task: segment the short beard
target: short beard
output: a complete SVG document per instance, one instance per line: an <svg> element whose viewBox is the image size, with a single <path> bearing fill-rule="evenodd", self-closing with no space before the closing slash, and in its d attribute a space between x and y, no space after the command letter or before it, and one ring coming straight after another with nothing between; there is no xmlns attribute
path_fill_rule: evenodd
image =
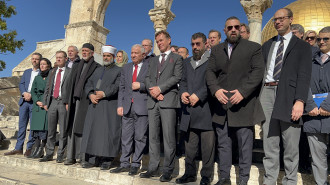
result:
<svg viewBox="0 0 330 185"><path fill-rule="evenodd" d="M205 52L205 49L202 50L198 52L197 53L193 52L193 59L196 61L200 60L202 56Z"/></svg>
<svg viewBox="0 0 330 185"><path fill-rule="evenodd" d="M231 35L227 35L227 39L229 43L233 44L237 42L241 37L239 33L235 38L231 37Z"/></svg>
<svg viewBox="0 0 330 185"><path fill-rule="evenodd" d="M104 66L107 66L114 62L114 59L111 59L111 61L103 61Z"/></svg>
<svg viewBox="0 0 330 185"><path fill-rule="evenodd" d="M82 57L82 59L86 61L86 62L92 57Z"/></svg>

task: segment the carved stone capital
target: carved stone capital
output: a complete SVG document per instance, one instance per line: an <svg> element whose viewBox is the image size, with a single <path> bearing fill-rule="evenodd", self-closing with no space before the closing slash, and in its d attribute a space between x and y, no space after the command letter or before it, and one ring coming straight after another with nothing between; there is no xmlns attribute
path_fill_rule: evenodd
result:
<svg viewBox="0 0 330 185"><path fill-rule="evenodd" d="M154 28L156 32L162 30L166 30L167 26L175 17L174 13L172 12L167 8L157 8L149 11L149 15L151 20L154 24Z"/></svg>
<svg viewBox="0 0 330 185"><path fill-rule="evenodd" d="M262 21L262 15L266 9L270 8L273 2L273 0L241 0L240 2L243 7L246 14L248 18L249 22L257 22Z"/></svg>

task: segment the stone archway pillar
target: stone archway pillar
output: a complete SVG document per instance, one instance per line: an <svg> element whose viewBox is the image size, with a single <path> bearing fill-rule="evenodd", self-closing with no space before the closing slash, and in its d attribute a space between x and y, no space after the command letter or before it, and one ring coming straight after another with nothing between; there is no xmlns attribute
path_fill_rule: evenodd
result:
<svg viewBox="0 0 330 185"><path fill-rule="evenodd" d="M262 20L262 16L266 9L270 8L273 2L273 0L240 0L240 2L243 7L248 19L250 30L250 41L253 41L258 43L261 44L261 38Z"/></svg>
<svg viewBox="0 0 330 185"><path fill-rule="evenodd" d="M174 13L170 10L173 0L155 0L154 3L154 9L152 9L149 11L149 15L151 20L154 24L155 33L162 30L166 30L168 25L175 17ZM153 50L156 55L158 55L161 53L160 52L157 46L156 41L154 41L154 46Z"/></svg>

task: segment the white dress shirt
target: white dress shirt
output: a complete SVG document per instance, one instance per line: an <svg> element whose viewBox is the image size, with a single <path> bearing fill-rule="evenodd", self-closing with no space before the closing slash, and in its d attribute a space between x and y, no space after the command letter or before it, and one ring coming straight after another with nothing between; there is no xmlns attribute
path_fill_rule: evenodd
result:
<svg viewBox="0 0 330 185"><path fill-rule="evenodd" d="M143 61L142 61L138 64L137 75L137 77L139 73L143 64ZM133 67L132 74L134 74L135 66L134 62L133 64Z"/></svg>
<svg viewBox="0 0 330 185"><path fill-rule="evenodd" d="M32 69L30 80L30 82L28 87L28 91L30 94L33 83L34 79L37 75L38 75L40 70L39 69L35 70Z"/></svg>
<svg viewBox="0 0 330 185"><path fill-rule="evenodd" d="M169 50L165 52L160 54L159 61L160 63L162 60L162 54L166 54L165 57L165 61L166 61L168 57L171 52L171 50Z"/></svg>
<svg viewBox="0 0 330 185"><path fill-rule="evenodd" d="M271 82L275 82L274 77L273 79L273 74L274 68L276 57L277 51L281 41L280 40L280 35L278 35L277 38L276 44L275 44L271 59L269 68L268 69L265 82L267 83ZM290 32L282 37L285 39L283 40L284 44L283 53L283 57L285 53L291 38L292 38L292 32ZM281 58L283 59L285 58Z"/></svg>
<svg viewBox="0 0 330 185"><path fill-rule="evenodd" d="M59 98L61 98L61 90L63 81L63 77L65 72L65 67L62 68L58 67L58 69L56 71L54 79L53 90L53 95L54 93L55 85L56 83L57 75L59 71L59 69L62 69L61 75L61 79L59 91Z"/></svg>

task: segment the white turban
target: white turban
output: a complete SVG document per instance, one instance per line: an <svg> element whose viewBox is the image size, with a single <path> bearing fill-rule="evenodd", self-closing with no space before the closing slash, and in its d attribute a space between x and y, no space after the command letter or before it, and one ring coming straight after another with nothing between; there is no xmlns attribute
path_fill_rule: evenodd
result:
<svg viewBox="0 0 330 185"><path fill-rule="evenodd" d="M114 55L116 54L116 50L118 50L116 48L110 45L104 45L106 46L102 46L102 53L110 53Z"/></svg>

